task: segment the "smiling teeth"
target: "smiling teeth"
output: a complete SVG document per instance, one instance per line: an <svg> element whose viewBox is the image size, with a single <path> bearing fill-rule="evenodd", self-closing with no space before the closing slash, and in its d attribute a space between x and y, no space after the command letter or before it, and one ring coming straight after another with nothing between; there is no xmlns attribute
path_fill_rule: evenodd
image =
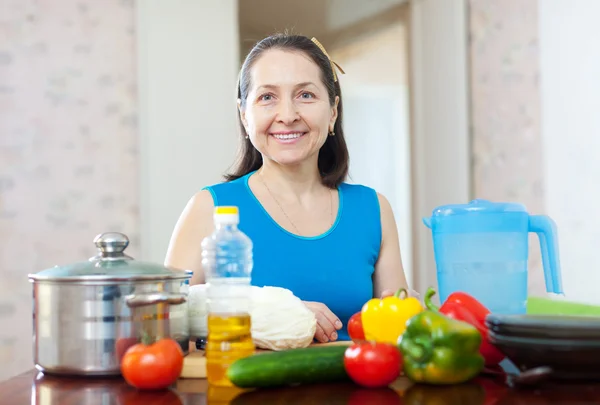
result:
<svg viewBox="0 0 600 405"><path fill-rule="evenodd" d="M301 135L302 137L302 133L295 133L293 134L273 134L273 135L275 138L284 140L291 139L295 139L300 137Z"/></svg>

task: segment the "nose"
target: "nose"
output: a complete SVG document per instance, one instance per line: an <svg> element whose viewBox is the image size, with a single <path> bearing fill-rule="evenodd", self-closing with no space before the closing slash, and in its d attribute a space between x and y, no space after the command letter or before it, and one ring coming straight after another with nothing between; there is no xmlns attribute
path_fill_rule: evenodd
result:
<svg viewBox="0 0 600 405"><path fill-rule="evenodd" d="M298 111L294 102L288 99L283 101L279 103L278 107L277 116L277 120L282 123L287 125L292 123L299 119Z"/></svg>

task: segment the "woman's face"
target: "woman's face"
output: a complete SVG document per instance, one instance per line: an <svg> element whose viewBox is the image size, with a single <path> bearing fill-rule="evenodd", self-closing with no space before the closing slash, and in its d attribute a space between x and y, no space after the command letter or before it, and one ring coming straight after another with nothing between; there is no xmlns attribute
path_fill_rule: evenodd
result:
<svg viewBox="0 0 600 405"><path fill-rule="evenodd" d="M271 49L264 52L262 56L256 60L251 70L251 84L245 106L240 108L240 115L247 133L253 145L262 155L264 159L269 159L281 165L296 165L309 161L317 162L318 152L325 142L329 133L333 130L337 114L338 96L333 107L330 105L327 90L321 79L319 67L304 53Z"/></svg>

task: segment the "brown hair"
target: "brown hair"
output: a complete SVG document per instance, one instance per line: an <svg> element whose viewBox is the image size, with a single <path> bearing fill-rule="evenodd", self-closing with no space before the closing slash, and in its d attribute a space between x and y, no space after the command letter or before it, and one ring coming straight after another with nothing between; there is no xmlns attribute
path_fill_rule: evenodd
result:
<svg viewBox="0 0 600 405"><path fill-rule="evenodd" d="M307 37L298 35L276 34L259 41L248 54L241 68L238 81L238 95L242 108L245 107L248 92L251 86L250 79L250 71L253 65L264 52L271 49L277 49L302 52L311 58L321 70L321 79L327 89L330 105L334 105L336 96L340 97L337 108L338 116L334 126L334 136L329 136L319 152L318 161L318 166L323 184L331 188L335 188L346 179L348 173L349 155L342 128L343 104L339 82L334 80L332 65L329 59L318 46ZM241 143L236 161L231 172L224 175L227 181L235 180L259 169L262 165L262 155L255 149L247 135L239 114L238 115L239 130L241 137Z"/></svg>

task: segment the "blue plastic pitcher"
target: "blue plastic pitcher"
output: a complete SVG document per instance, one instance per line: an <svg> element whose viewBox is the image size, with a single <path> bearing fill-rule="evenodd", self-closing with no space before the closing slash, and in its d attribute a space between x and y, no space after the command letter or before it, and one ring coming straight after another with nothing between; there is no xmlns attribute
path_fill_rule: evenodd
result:
<svg viewBox="0 0 600 405"><path fill-rule="evenodd" d="M423 218L424 224L432 230L433 243L437 272L439 296L443 303L452 292L459 291L469 293L479 300L493 313L506 314L522 314L526 312L527 291L528 245L528 234L533 231L539 236L547 292L562 294L562 285L556 227L554 222L550 217L542 215L529 215L523 205L514 203L496 203L478 199L467 204L447 205L434 209L431 218Z"/></svg>

